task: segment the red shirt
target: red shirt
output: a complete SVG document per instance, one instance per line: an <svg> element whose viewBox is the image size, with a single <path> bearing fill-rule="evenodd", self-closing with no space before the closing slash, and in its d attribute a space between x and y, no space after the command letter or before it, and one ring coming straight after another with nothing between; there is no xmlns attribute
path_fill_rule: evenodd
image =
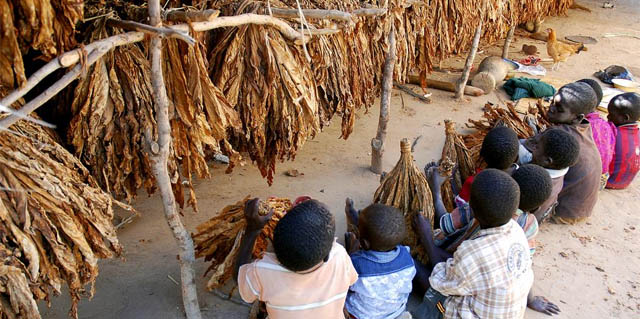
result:
<svg viewBox="0 0 640 319"><path fill-rule="evenodd" d="M617 128L617 133L613 159L609 168L610 175L606 187L613 189L624 189L632 182L640 169L640 137L637 123L632 124L622 125Z"/></svg>
<svg viewBox="0 0 640 319"><path fill-rule="evenodd" d="M473 176L469 176L464 182L462 187L458 195L458 196L466 202L469 202L470 198L470 196L471 186L474 180L475 176L474 174ZM482 171L483 170L479 168L475 170L476 175Z"/></svg>

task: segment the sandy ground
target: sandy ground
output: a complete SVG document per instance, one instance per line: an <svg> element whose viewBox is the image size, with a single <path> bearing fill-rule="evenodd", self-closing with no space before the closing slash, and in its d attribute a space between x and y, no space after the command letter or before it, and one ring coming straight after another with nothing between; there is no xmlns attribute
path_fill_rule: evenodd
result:
<svg viewBox="0 0 640 319"><path fill-rule="evenodd" d="M537 291L558 304L562 310L561 318L640 318L640 216L637 211L640 203L640 181L636 181L627 191L603 191L592 218L585 224L574 226L542 224L538 240L539 246L534 261ZM360 113L352 136L346 141L338 139L340 122L336 121L314 140L307 143L294 162L280 163L274 185L269 188L254 166L239 167L230 175L224 174L224 166L214 165L212 179L199 181L196 186L201 212L197 214L187 210L184 220L190 231L225 206L249 194L260 197L279 196L292 198L305 194L327 203L337 217L337 235L345 231L343 208L345 196L352 197L359 208L369 204L380 178L369 172L370 140L375 134L378 112L376 103L369 114ZM141 214L140 218L120 231L119 237L126 250L124 260L101 261L94 299L80 302L79 313L81 318L183 318L180 289L169 277L180 280L175 244L164 219L159 197L141 195L135 205ZM598 44L589 46L589 51L573 57L549 76L560 79L576 80L590 76L595 71L616 63L640 68L640 39L626 38L601 38L605 32L640 34L640 3L635 0L617 1L616 9L602 9L600 1L580 1L594 12L570 10L569 17L548 18L545 24L556 28L560 36L571 35L589 35L598 39ZM481 107L486 101L500 102L496 93L471 99L468 103L455 103L448 92L433 90L433 103L425 104L395 91L392 100L393 104L383 167L389 171L398 159L400 138L422 136L415 151L415 159L420 166L439 157L444 138L443 119L450 118L460 124L481 114ZM248 308L244 305L224 300L204 289L207 277L197 282L203 315L207 318L246 318ZM66 318L70 300L63 292L63 296L53 299L51 309L41 304L42 318ZM546 57L545 43L519 37L512 47L512 52L519 51L522 43L537 44L542 57ZM293 178L282 175L287 169L297 169L305 175ZM484 55L501 53L500 47L481 47ZM446 64L459 67L465 62L463 57L449 59ZM201 277L207 265L199 259L196 264L196 273ZM526 318L543 318L547 317L528 310ZM521 57L522 53L514 53L512 57Z"/></svg>

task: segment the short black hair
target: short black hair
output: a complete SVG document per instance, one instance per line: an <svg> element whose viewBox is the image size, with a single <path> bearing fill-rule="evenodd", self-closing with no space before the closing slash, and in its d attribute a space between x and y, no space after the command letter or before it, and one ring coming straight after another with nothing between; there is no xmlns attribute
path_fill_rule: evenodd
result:
<svg viewBox="0 0 640 319"><path fill-rule="evenodd" d="M378 251L389 251L401 243L405 239L407 232L405 220L403 214L399 210L394 207L381 204L372 204L360 212L361 217L359 221L362 225L360 236L369 242L371 250Z"/></svg>
<svg viewBox="0 0 640 319"><path fill-rule="evenodd" d="M548 172L540 166L533 164L527 164L520 167L512 173L512 177L517 183L520 189L520 198L519 207L522 211L529 212L541 206L549 197L552 191L552 181Z"/></svg>
<svg viewBox="0 0 640 319"><path fill-rule="evenodd" d="M609 102L609 108L613 107L620 111L623 114L628 114L631 122L639 121L640 117L640 95L636 93L630 92L617 95Z"/></svg>
<svg viewBox="0 0 640 319"><path fill-rule="evenodd" d="M326 259L330 252L334 241L335 231L335 221L333 216L325 205L316 200L312 199L301 203L291 209L278 223L274 230L273 245L277 259L284 267L292 271L304 271L309 269Z"/></svg>
<svg viewBox="0 0 640 319"><path fill-rule="evenodd" d="M472 183L469 204L474 213L474 216L478 221L482 228L488 228L501 226L509 222L519 205L520 195L519 187L513 178L503 171L495 169L486 169L477 174Z"/></svg>
<svg viewBox="0 0 640 319"><path fill-rule="evenodd" d="M582 79L576 82L580 82L588 84L593 90L596 95L596 99L597 99L596 103L594 107L597 107L601 102L603 98L603 93L602 88L598 82L596 80L587 78L586 79Z"/></svg>
<svg viewBox="0 0 640 319"><path fill-rule="evenodd" d="M559 89L554 99L560 103L574 114L582 114L586 115L594 111L596 105L597 97L595 92L589 84L582 82L574 82L563 86Z"/></svg>
<svg viewBox="0 0 640 319"><path fill-rule="evenodd" d="M577 163L580 150L580 145L575 137L561 129L555 128L550 128L542 133L544 135L543 144L544 151L548 157L552 159L551 169L562 169L573 166Z"/></svg>
<svg viewBox="0 0 640 319"><path fill-rule="evenodd" d="M518 155L519 145L518 137L514 130L505 126L497 126L489 131L483 141L480 154L487 164L489 168L506 169L516 161Z"/></svg>

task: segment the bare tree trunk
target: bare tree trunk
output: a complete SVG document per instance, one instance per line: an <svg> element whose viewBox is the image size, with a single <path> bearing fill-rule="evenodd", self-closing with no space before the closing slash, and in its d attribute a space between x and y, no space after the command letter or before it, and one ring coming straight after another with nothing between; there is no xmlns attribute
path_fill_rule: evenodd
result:
<svg viewBox="0 0 640 319"><path fill-rule="evenodd" d="M504 59L508 58L509 48L513 38L516 27L517 26L511 26L507 34L503 48L502 54L502 58Z"/></svg>
<svg viewBox="0 0 640 319"><path fill-rule="evenodd" d="M468 80L471 67L475 58L481 34L482 28L482 20L480 19L478 26L475 33L471 48L464 67L463 72L460 78L456 84L456 88L455 99L462 99L464 92L465 87Z"/></svg>
<svg viewBox="0 0 640 319"><path fill-rule="evenodd" d="M385 60L383 71L381 94L380 111L378 127L376 137L372 139L371 143L372 149L371 167L370 170L377 174L382 174L382 158L384 151L384 141L386 137L386 131L389 118L389 111L391 95L391 91L393 86L393 74L396 57L395 28L392 26L389 36L388 43L388 51Z"/></svg>
<svg viewBox="0 0 640 319"><path fill-rule="evenodd" d="M157 143L152 141L152 136L148 137L150 144L151 160L156 181L160 191L166 218L177 244L179 252L179 261L181 273L182 295L185 313L188 319L201 319L197 295L193 265L195 258L193 242L182 222L178 213L169 175L167 164L172 140L168 109L168 99L164 82L162 66L162 37L158 35L153 35L150 48L153 96L155 104L156 119L158 131ZM160 8L159 0L149 0L149 14L151 26L162 27L162 22L160 16Z"/></svg>

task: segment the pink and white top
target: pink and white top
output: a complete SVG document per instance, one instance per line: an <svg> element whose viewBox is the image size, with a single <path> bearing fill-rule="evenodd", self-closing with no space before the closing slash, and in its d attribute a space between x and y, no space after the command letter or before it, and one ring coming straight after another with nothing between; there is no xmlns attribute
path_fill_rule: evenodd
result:
<svg viewBox="0 0 640 319"><path fill-rule="evenodd" d="M616 142L616 128L614 124L601 118L598 112L588 113L586 117L590 124L592 129L593 138L602 160L602 174L609 173L610 164L613 160L614 150Z"/></svg>
<svg viewBox="0 0 640 319"><path fill-rule="evenodd" d="M344 318L343 310L346 297L350 286L357 281L358 275L345 249L339 244L334 242L328 260L312 271L303 273L297 273L284 268L278 261L275 254L266 252L262 259L240 266L238 278L238 290L243 300L250 303L256 300L265 301L269 319L289 319L300 318L311 319Z"/></svg>

